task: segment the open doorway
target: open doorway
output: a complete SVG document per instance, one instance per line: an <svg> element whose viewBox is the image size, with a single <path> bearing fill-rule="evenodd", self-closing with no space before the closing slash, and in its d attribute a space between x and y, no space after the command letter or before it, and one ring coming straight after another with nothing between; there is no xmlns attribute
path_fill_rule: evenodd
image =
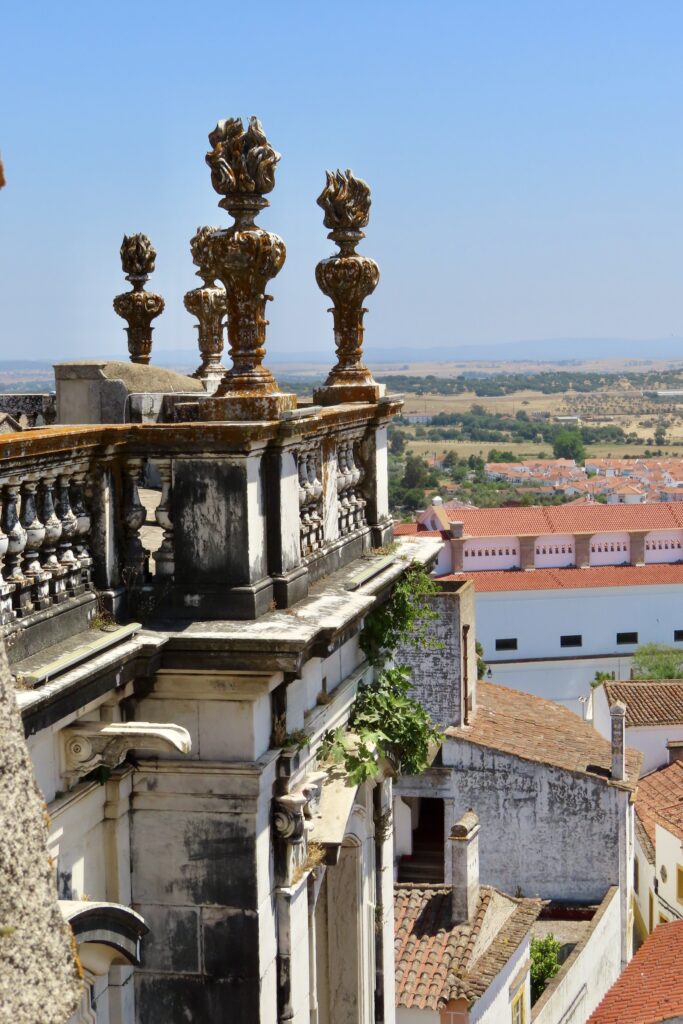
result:
<svg viewBox="0 0 683 1024"><path fill-rule="evenodd" d="M429 883L444 883L444 803L443 799L427 798L410 798L405 802L410 802L414 826L412 830L412 853L401 856L398 868L398 882Z"/></svg>

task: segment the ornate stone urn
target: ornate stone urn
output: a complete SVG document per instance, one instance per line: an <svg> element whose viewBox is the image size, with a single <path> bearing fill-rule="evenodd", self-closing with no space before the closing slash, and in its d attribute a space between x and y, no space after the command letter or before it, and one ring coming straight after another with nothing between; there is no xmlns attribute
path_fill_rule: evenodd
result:
<svg viewBox="0 0 683 1024"><path fill-rule="evenodd" d="M131 236L124 236L120 251L122 267L127 280L132 284L132 291L115 296L113 301L114 311L130 324L126 329L130 358L133 363L149 364L152 345L152 320L161 314L165 305L163 298L158 294L145 291L144 286L155 266L156 252L147 236L142 233Z"/></svg>
<svg viewBox="0 0 683 1024"><path fill-rule="evenodd" d="M187 292L184 297L185 308L198 319L198 343L202 361L193 376L201 380L208 393L213 394L218 388L225 373L221 358L224 346L224 323L227 310L225 289L216 285L216 275L211 258L211 241L213 234L219 229L207 226L198 228L190 243L193 261L198 268L196 275L204 282L201 286Z"/></svg>
<svg viewBox="0 0 683 1024"><path fill-rule="evenodd" d="M275 187L275 167L281 156L270 145L258 120L253 116L246 131L240 118L221 121L209 136L212 149L206 156L214 189L224 197L218 204L232 215L235 222L229 229L213 231L210 242L212 270L225 287L231 367L224 375L213 402L207 403L208 415L214 419L276 419L282 412L296 408L296 396L282 393L271 373L263 364L267 321L265 314L266 302L272 298L265 293L268 281L277 275L285 262L286 250L282 238L255 225L255 218L261 210L269 205L265 195Z"/></svg>
<svg viewBox="0 0 683 1024"><path fill-rule="evenodd" d="M375 382L370 370L362 363L364 299L373 292L379 280L379 268L373 259L356 253L356 247L365 236L362 228L368 225L371 201L369 186L349 170L345 174L338 170L335 174L326 171L326 185L317 201L324 211L324 225L331 229L327 236L339 246L336 254L319 262L316 268L316 280L322 292L331 298L337 363L331 371L323 387L314 392L314 402L325 405L363 401L377 401L383 388Z"/></svg>

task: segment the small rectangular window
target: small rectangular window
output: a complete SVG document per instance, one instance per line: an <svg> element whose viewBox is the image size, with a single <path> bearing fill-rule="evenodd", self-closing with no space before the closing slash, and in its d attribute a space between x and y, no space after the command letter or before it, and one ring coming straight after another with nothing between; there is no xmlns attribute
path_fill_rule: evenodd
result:
<svg viewBox="0 0 683 1024"><path fill-rule="evenodd" d="M634 857L634 890L637 895L639 892L639 861L637 857Z"/></svg>
<svg viewBox="0 0 683 1024"><path fill-rule="evenodd" d="M560 637L560 647L582 647L582 635L575 634L573 635L564 635Z"/></svg>
<svg viewBox="0 0 683 1024"><path fill-rule="evenodd" d="M523 985L515 996L511 1004L511 1020L512 1024L526 1024L525 1019L525 988Z"/></svg>
<svg viewBox="0 0 683 1024"><path fill-rule="evenodd" d="M677 866L677 899L679 903L683 903L683 869L681 866Z"/></svg>
<svg viewBox="0 0 683 1024"><path fill-rule="evenodd" d="M496 651L517 650L518 642L516 638L503 638L495 640L495 647Z"/></svg>
<svg viewBox="0 0 683 1024"><path fill-rule="evenodd" d="M679 630L674 630L674 641L677 642L683 642L683 629L677 629Z"/></svg>
<svg viewBox="0 0 683 1024"><path fill-rule="evenodd" d="M638 645L638 632L621 632L616 634L616 643L619 645Z"/></svg>

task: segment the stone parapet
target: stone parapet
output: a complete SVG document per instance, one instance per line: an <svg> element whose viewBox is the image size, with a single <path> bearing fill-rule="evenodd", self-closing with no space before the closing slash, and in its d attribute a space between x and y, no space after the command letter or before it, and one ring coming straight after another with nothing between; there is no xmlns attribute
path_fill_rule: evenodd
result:
<svg viewBox="0 0 683 1024"><path fill-rule="evenodd" d="M309 405L288 418L252 423L119 424L110 426L46 428L8 437L0 446L0 624L9 624L91 588L122 592L135 616L142 614L135 603L186 618L255 618L274 606L289 607L306 595L310 584L391 538L386 479L386 427L401 403L388 398L375 403L322 408ZM155 519L164 532L152 574L149 555L140 538L147 516L136 489L151 464L163 484Z"/></svg>

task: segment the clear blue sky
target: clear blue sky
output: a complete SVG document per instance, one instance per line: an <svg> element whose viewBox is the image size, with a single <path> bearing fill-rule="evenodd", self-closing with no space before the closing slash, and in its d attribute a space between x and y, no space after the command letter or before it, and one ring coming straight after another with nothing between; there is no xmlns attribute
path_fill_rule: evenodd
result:
<svg viewBox="0 0 683 1024"><path fill-rule="evenodd" d="M212 189L204 159L208 134L219 118L256 113L282 158L264 225L285 237L288 261L271 288L269 350L274 358L288 348L333 357L331 319L313 278L315 262L331 251L316 202L326 167L350 167L373 187L373 210L363 251L377 259L383 275L366 318L368 343L385 348L566 337L663 337L683 334L683 4L678 0L495 0L237 3L72 3L5 3L0 24L0 145L9 185L0 195L0 358L85 358L126 351L122 326L110 302L124 286L117 253L123 232L146 231L159 251L153 285L167 301L155 332L156 350L195 347L194 320L182 309L182 294L196 284L187 243L198 224L229 224Z"/></svg>

